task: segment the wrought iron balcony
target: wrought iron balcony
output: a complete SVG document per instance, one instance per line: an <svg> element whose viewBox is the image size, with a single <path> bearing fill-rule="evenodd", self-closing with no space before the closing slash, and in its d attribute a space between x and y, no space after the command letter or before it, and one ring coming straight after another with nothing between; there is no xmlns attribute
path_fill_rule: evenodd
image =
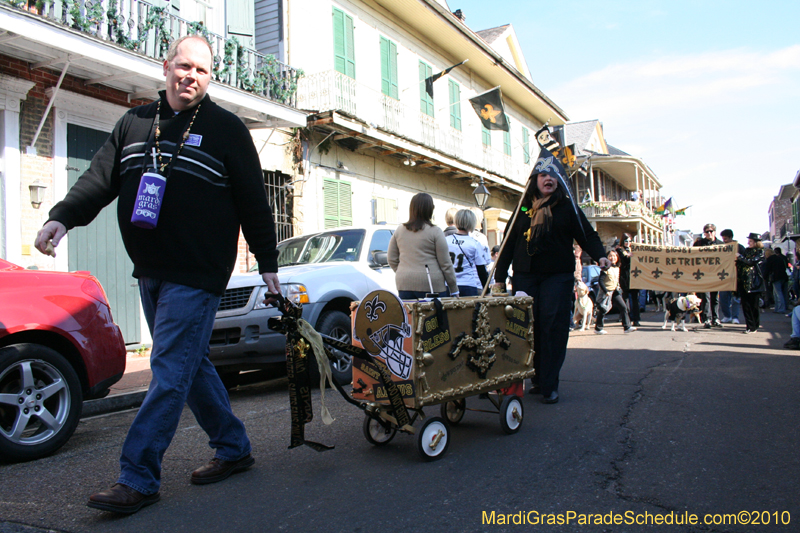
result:
<svg viewBox="0 0 800 533"><path fill-rule="evenodd" d="M213 80L279 103L296 107L297 83L303 72L279 61L273 55L265 55L241 45L235 37L227 38L208 31L202 23L189 21L168 13L168 8L154 6L142 0L35 0L0 0L0 4L13 7L33 13L52 22L141 54L153 59L163 60L172 41L188 34L202 34L207 38L214 52Z"/></svg>
<svg viewBox="0 0 800 533"><path fill-rule="evenodd" d="M364 122L374 127L419 144L524 185L531 170L534 161L526 165L522 161L522 148L513 157L491 147L482 146L480 129L464 132L449 126L449 113L439 119L420 112L418 100L411 106L387 96L380 92L336 71L325 71L302 77L298 83L298 108L308 111L321 112L333 110ZM461 106L465 111L470 106Z"/></svg>
<svg viewBox="0 0 800 533"><path fill-rule="evenodd" d="M587 218L640 218L644 219L650 223L663 228L663 218L659 215L654 214L652 210L639 201L605 201L597 202L591 201L580 204L581 209L583 210Z"/></svg>

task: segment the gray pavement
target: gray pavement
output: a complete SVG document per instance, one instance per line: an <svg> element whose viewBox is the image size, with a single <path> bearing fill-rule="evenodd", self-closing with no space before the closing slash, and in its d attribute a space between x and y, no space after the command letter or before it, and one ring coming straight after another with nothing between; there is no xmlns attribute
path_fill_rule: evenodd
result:
<svg viewBox="0 0 800 533"><path fill-rule="evenodd" d="M164 461L162 501L124 519L84 507L88 494L111 485L116 475L121 444L135 410L84 418L72 439L54 456L30 463L0 466L0 531L26 531L20 525L64 531L389 531L582 531L625 532L652 531L704 532L799 531L800 518L800 409L800 352L781 349L789 334L788 318L766 313L762 332L743 336L744 326L684 332L662 331L659 318L649 313L641 330L625 336L618 324L607 325L608 336L574 331L562 376L560 403L547 407L528 394L524 399L525 423L517 435L505 436L494 413L470 412L452 432L449 453L439 461L425 464L418 459L413 436L400 435L384 447L371 447L361 435L362 414L337 397L326 395L336 422L328 428L316 420L307 427L307 438L337 446L324 454L305 448L289 450L289 408L285 380L241 388L230 395L234 411L246 422L257 462L253 469L214 486L198 487L188 484L188 473L212 457L205 436L187 410ZM500 514L561 513L571 512L587 515L674 516L767 511L771 525L736 524L651 526L631 524L507 525L497 523ZM470 397L467 407L488 409L487 402ZM495 512L495 524L482 523L483 512ZM776 516L791 522L775 526ZM438 415L437 408L426 408L427 415Z"/></svg>

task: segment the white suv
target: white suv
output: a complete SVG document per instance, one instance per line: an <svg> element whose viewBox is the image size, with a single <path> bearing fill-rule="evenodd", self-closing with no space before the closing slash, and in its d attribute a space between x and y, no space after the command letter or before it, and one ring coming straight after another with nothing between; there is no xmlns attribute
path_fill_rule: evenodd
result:
<svg viewBox="0 0 800 533"><path fill-rule="evenodd" d="M283 295L295 302L303 304L303 317L319 332L346 342L351 340L350 303L361 299L373 290L382 288L396 293L395 276L385 257L394 228L378 225L364 228L346 227L288 239L279 243L278 273ZM240 371L285 368L285 336L266 327L269 317L279 315L279 310L263 305L266 287L255 266L250 273L232 276L220 304L210 342L210 359L229 388L240 383ZM337 353L340 358L333 366L334 378L342 385L351 381L351 359L343 354Z"/></svg>

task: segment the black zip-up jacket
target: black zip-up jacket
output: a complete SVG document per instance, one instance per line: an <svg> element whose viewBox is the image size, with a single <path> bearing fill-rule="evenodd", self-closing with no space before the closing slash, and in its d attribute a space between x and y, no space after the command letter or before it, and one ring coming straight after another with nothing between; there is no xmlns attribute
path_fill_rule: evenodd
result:
<svg viewBox="0 0 800 533"><path fill-rule="evenodd" d="M190 137L172 168L165 173L167 178L157 228L145 229L134 226L130 221L142 173L154 165L150 150L154 147L154 124L157 102L131 109L119 120L109 138L93 157L90 167L78 180L63 200L52 208L48 219L62 222L68 229L89 224L106 205L118 198L117 212L121 234L127 251L134 264L133 277L149 277L223 294L235 264L240 226L262 272L277 272L276 234L258 155L249 132L239 118L218 106L206 94L190 132ZM192 108L175 114L161 91L160 142L163 163L169 163L196 109Z"/></svg>
<svg viewBox="0 0 800 533"><path fill-rule="evenodd" d="M504 238L509 240L498 257L495 273L495 280L506 280L509 266L513 263L513 271L541 274L550 274L575 272L575 258L572 245L574 240L596 261L605 256L603 245L598 235L580 209L576 217L569 199L564 199L552 206L553 222L552 228L554 245L552 249L530 256L527 250L528 242L524 234L530 226L530 218L523 212L518 213L511 229ZM583 232L579 225L583 224Z"/></svg>

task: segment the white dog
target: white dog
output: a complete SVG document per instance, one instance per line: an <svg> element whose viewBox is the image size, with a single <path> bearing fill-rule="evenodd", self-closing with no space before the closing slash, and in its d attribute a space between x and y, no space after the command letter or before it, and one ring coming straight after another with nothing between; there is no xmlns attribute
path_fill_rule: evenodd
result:
<svg viewBox="0 0 800 533"><path fill-rule="evenodd" d="M576 325L581 321L581 331L586 330L591 325L593 312L593 304L589 296L589 290L585 283L577 279L575 285L576 299L574 308L573 321Z"/></svg>
<svg viewBox="0 0 800 533"><path fill-rule="evenodd" d="M662 329L666 329L668 323L672 320L672 327L671 331L675 331L676 323L685 333L687 330L685 323L686 315L698 311L701 301L698 297L691 293L686 296L680 296L670 301L666 305L664 324L662 325Z"/></svg>

